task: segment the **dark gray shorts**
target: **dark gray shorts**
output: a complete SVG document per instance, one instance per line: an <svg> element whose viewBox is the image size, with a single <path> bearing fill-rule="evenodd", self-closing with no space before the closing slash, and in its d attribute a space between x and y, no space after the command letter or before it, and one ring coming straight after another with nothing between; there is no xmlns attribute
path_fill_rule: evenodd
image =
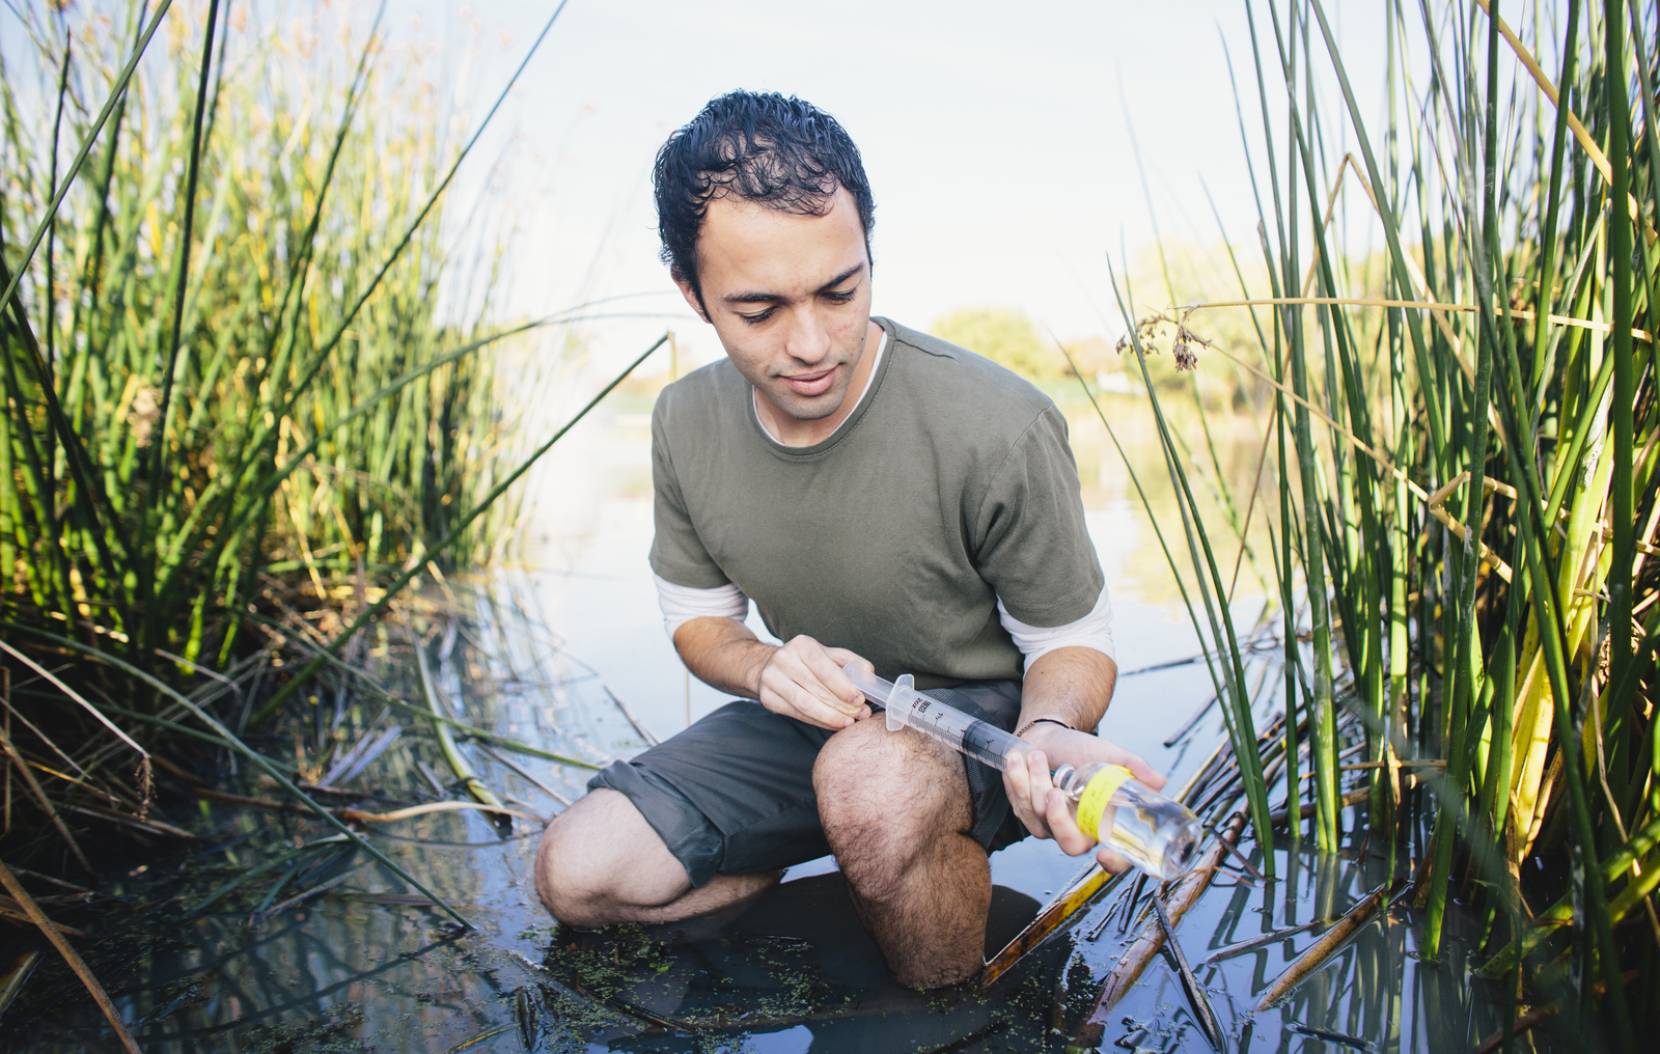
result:
<svg viewBox="0 0 1660 1054"><path fill-rule="evenodd" d="M812 779L813 760L833 733L768 711L755 701L736 701L723 706L675 736L629 760L614 763L590 779L589 789L606 788L625 794L684 867L695 887L716 875L774 871L830 853L819 819ZM974 811L970 835L990 852L1020 839L1027 831L1010 809L999 772L967 757L963 759ZM1006 730L1013 730L1019 714L1019 682L1009 681L930 690L929 694Z"/></svg>

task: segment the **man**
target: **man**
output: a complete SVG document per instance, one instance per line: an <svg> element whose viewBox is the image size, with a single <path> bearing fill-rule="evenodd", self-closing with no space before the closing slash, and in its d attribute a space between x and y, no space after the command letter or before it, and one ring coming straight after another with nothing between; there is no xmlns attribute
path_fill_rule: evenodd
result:
<svg viewBox="0 0 1660 1054"><path fill-rule="evenodd" d="M536 856L536 888L551 913L570 926L672 921L730 905L772 886L786 866L833 851L859 910L899 980L920 989L962 981L979 970L991 891L987 853L1031 833L1078 855L1092 848L1049 778L1051 764L1119 761L1155 788L1164 782L1141 761L1094 735L1116 680L1105 583L1087 534L1064 420L1046 396L1002 367L871 314L873 202L857 149L834 119L796 98L735 92L714 100L661 148L653 175L665 258L690 307L713 327L728 357L665 388L652 417L656 533L650 555L673 645L700 679L745 701L730 703L673 738L594 777L590 793L549 825ZM917 735L888 733L842 670L862 662L889 679L908 671L943 700L1021 734L1034 748L1005 777ZM782 645L762 643L742 623L752 599ZM1103 866L1125 866L1103 850Z"/></svg>

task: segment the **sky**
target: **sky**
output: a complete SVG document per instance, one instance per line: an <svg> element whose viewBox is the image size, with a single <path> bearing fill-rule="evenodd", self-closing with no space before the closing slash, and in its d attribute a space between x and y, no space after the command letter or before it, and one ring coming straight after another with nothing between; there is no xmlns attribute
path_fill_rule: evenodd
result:
<svg viewBox="0 0 1660 1054"><path fill-rule="evenodd" d="M494 300L502 317L537 317L584 301L624 296L610 308L660 316L606 324L634 339L669 320L694 356L719 354L707 329L683 306L660 261L648 174L662 141L716 95L738 87L796 94L837 117L860 147L876 199L874 309L921 329L958 307L1012 307L1066 339L1121 331L1106 271L1108 258L1134 261L1154 240L1215 247L1224 236L1254 252L1256 221L1224 45L1246 90L1245 126L1260 139L1245 0L1028 0L1018 3L846 0L831 6L743 0L567 0L386 0L382 24L396 72L436 86L442 120L455 130L475 127L556 7L558 19L448 193L448 236L461 243L486 228L454 229L463 219L494 218L512 231ZM233 25L254 21L282 44L315 37L336 74L348 71L377 7L352 0L231 0ZM1374 111L1382 80L1381 5L1371 0L1326 0L1363 106ZM199 34L206 0L179 0L166 16L178 42ZM126 22L128 0L79 0L70 11ZM261 59L254 33L232 43L228 61L242 71ZM17 22L0 12L0 52L22 46ZM159 46L145 63L168 62Z"/></svg>
<svg viewBox="0 0 1660 1054"><path fill-rule="evenodd" d="M1213 245L1222 237L1205 198L1208 186L1228 237L1254 244L1256 219L1221 40L1249 86L1250 48L1241 0L966 3L947 5L852 0L832 6L770 3L570 0L457 186L458 198L484 193L508 210L517 228L502 304L532 316L593 298L650 292L632 307L681 316L679 328L692 343L709 339L678 298L660 261L648 176L661 142L714 95L739 87L796 94L836 116L860 147L876 198L874 310L921 328L956 307L1014 307L1065 338L1118 330L1106 268L1108 254L1132 256L1158 233L1170 240ZM392 0L386 17L394 35L424 42L457 113L482 114L554 6L513 0L471 5ZM1343 36L1359 40L1356 82L1380 81L1381 58L1359 38L1382 29L1358 24L1374 4L1333 3Z"/></svg>

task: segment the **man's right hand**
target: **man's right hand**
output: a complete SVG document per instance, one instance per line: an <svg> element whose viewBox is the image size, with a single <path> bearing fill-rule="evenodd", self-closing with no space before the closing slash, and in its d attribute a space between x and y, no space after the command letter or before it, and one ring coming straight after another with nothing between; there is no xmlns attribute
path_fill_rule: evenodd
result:
<svg viewBox="0 0 1660 1054"><path fill-rule="evenodd" d="M842 729L872 714L863 696L842 670L843 664L858 663L872 669L869 662L847 649L825 646L803 634L772 650L760 665L754 678L754 696L767 710L830 730Z"/></svg>

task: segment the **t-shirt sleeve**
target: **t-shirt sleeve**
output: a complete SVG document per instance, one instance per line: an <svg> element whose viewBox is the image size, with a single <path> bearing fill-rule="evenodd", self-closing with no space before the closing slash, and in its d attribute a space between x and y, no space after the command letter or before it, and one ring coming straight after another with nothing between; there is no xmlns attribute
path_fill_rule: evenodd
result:
<svg viewBox="0 0 1660 1054"><path fill-rule="evenodd" d="M992 474L973 520L975 563L983 578L991 585L1009 613L1022 622L1039 627L1061 626L1090 614L1102 593L1104 577L1085 525L1078 473L1068 442L1064 416L1051 404L1027 427Z"/></svg>
<svg viewBox="0 0 1660 1054"><path fill-rule="evenodd" d="M652 466L654 501L654 535L648 560L654 573L672 584L701 589L720 587L728 584L727 577L706 550L696 530L686 504L667 438L665 398L659 398L652 415Z"/></svg>

